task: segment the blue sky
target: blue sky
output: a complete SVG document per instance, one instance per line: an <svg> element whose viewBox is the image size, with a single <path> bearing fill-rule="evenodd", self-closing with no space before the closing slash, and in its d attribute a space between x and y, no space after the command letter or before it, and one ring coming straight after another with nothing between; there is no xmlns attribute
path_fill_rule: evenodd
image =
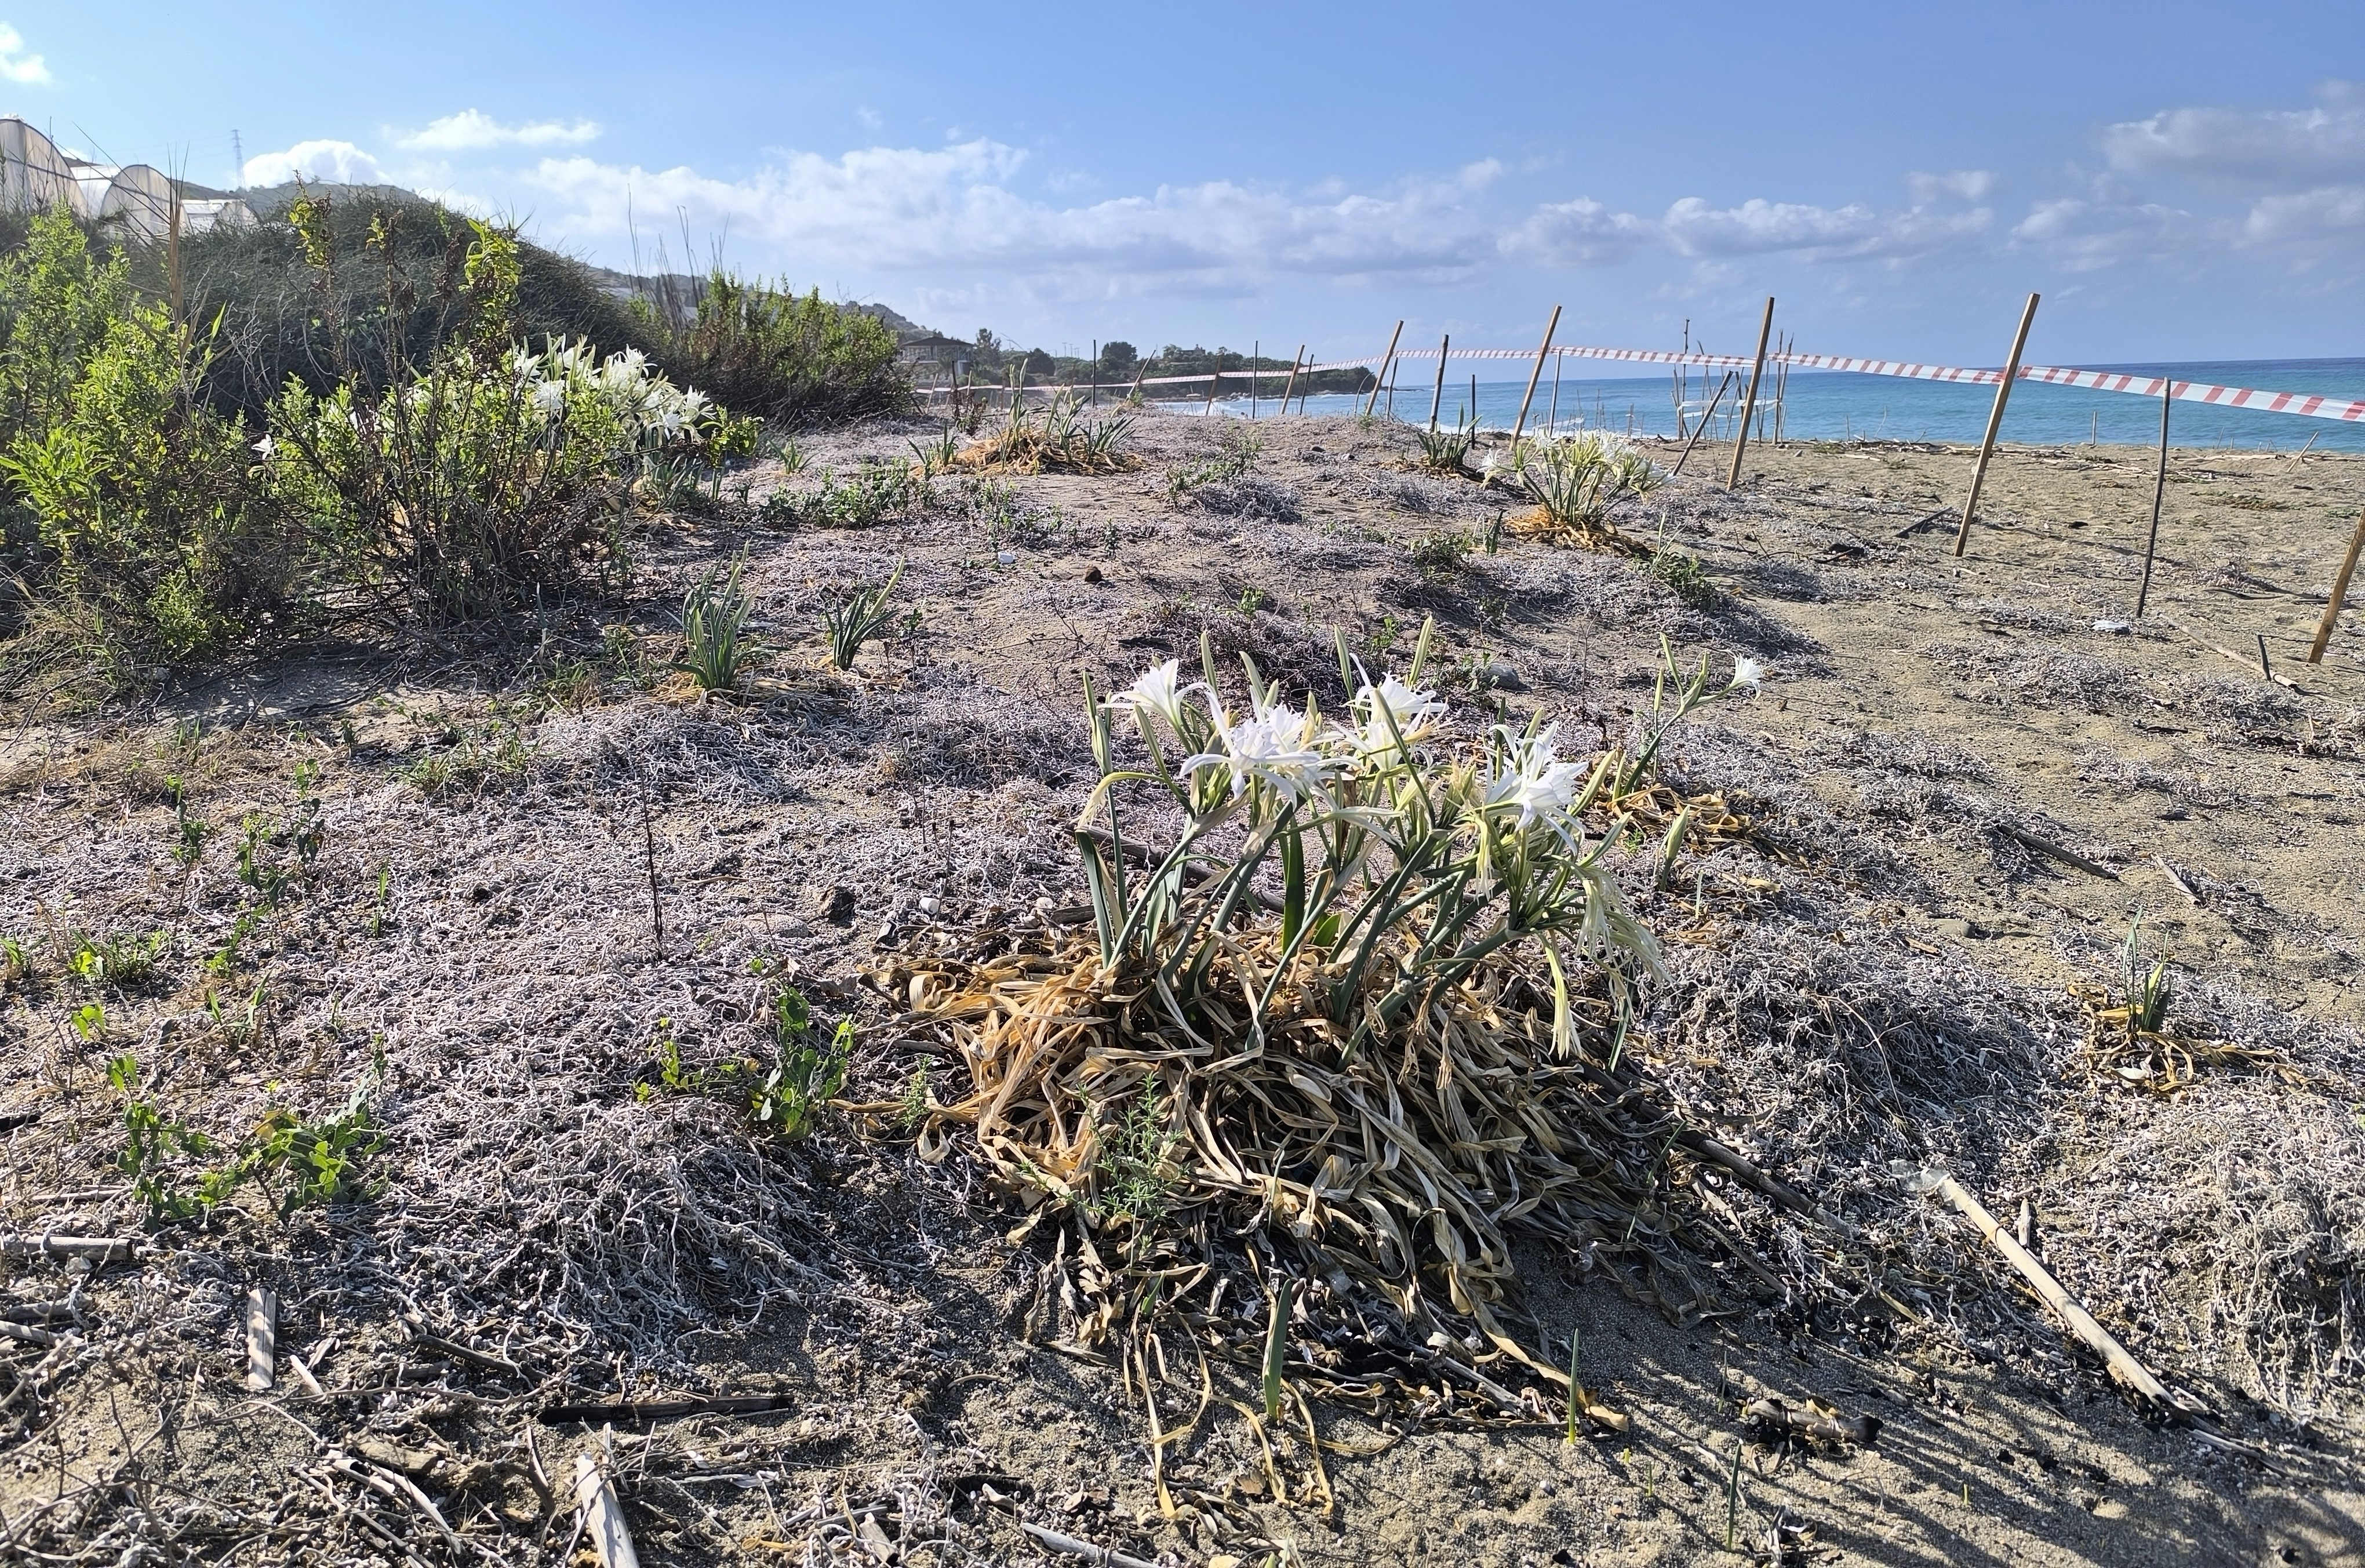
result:
<svg viewBox="0 0 2365 1568"><path fill-rule="evenodd" d="M837 296L882 300L933 326L1079 350L1092 338L1369 352L1401 315L1408 341L1528 344L1558 302L1564 342L1673 347L1687 318L1712 349L1743 352L1766 293L1803 350L1986 364L2000 361L2025 292L2044 292L2030 357L2046 363L2365 354L2365 6L2247 5L1664 6L1278 6L1252 7L411 4L403 7L112 4L8 11L0 4L0 102L76 149L229 184L236 129L252 178L378 176L521 218L536 238L611 265L685 248Z"/></svg>

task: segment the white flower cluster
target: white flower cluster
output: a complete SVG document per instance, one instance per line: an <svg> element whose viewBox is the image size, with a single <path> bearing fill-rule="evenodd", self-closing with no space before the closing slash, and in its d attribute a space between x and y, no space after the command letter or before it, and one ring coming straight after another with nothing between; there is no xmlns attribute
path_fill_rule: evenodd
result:
<svg viewBox="0 0 2365 1568"><path fill-rule="evenodd" d="M512 353L511 373L539 414L555 420L577 398L593 398L611 409L622 425L629 443L663 445L694 436L717 409L712 399L694 387L678 388L635 348L598 358L588 342L560 341L540 354L521 347Z"/></svg>
<svg viewBox="0 0 2365 1568"><path fill-rule="evenodd" d="M1175 772L1186 786L1220 781L1222 790L1193 790L1191 803L1201 816L1229 808L1258 789L1272 801L1367 817L1401 795L1394 786L1420 783L1433 770L1465 814L1484 815L1509 833L1542 827L1572 848L1582 841L1575 809L1588 774L1585 766L1560 758L1554 725L1527 734L1501 726L1492 733L1485 760L1470 775L1427 768L1412 748L1434 737L1449 709L1434 690L1414 687L1392 674L1361 687L1350 701L1352 722L1328 722L1311 706L1288 706L1267 691L1245 715L1234 714L1205 682L1181 683L1179 659L1149 667L1112 706L1129 711L1154 748L1162 729L1186 752Z"/></svg>

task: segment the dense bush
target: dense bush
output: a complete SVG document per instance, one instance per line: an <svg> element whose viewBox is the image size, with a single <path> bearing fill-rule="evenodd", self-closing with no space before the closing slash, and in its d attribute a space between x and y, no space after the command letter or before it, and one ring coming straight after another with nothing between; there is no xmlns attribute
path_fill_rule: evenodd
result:
<svg viewBox="0 0 2365 1568"><path fill-rule="evenodd" d="M600 358L588 343L553 342L544 353L512 346L521 270L515 237L478 221L444 295L448 332L431 356L414 363L398 329L387 330L383 389L350 365L325 394L292 377L273 408L266 461L274 493L287 508L315 560L344 592L380 610L441 622L511 608L532 590L612 560L633 482L646 461L687 454L714 459L718 444L745 435L699 391L677 389L634 349ZM325 215L300 202L290 217L324 274L331 232ZM389 293L399 306L402 274L389 266Z"/></svg>
<svg viewBox="0 0 2365 1568"><path fill-rule="evenodd" d="M96 258L71 217L47 214L32 223L26 246L0 267L0 323L6 334L0 367L0 475L8 491L10 552L26 601L17 609L41 621L45 645L63 644L86 656L110 686L134 683L143 665L215 651L239 630L241 613L276 599L284 586L281 553L270 547L270 512L241 422L214 411L200 396L213 345L130 289L126 261Z"/></svg>
<svg viewBox="0 0 2365 1568"><path fill-rule="evenodd" d="M727 408L793 428L912 410L916 406L909 377L897 360L898 342L893 330L877 319L823 301L817 289L803 296L755 285L716 270L698 291L694 305L671 307L636 298L634 314L642 333L656 342L657 358L674 375L709 389Z"/></svg>
<svg viewBox="0 0 2365 1568"><path fill-rule="evenodd" d="M424 363L459 325L466 253L476 239L467 219L420 197L391 188L289 188L248 196L263 221L252 229L219 228L184 241L181 259L187 320L219 323L221 349L209 370L207 390L217 405L259 420L294 376L319 395L349 377L373 388L388 385L401 363ZM519 239L512 328L524 342L587 341L608 352L656 346L651 335L638 331L624 304L603 292L582 263ZM152 249L134 259L149 286L163 293L163 257Z"/></svg>

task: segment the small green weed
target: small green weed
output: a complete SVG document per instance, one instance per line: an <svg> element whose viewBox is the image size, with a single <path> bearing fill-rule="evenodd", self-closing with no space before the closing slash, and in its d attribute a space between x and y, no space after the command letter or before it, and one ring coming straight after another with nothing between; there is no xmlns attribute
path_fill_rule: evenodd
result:
<svg viewBox="0 0 2365 1568"><path fill-rule="evenodd" d="M74 977L88 986L105 986L118 991L135 991L147 989L156 980L161 964L173 945L170 932L155 930L138 935L75 936L68 955L66 967Z"/></svg>
<svg viewBox="0 0 2365 1568"><path fill-rule="evenodd" d="M537 747L526 739L518 720L498 712L481 723L455 734L444 749L430 752L400 769L400 776L424 794L432 795L453 789L476 789L521 778L529 772L537 755Z"/></svg>
<svg viewBox="0 0 2365 1568"><path fill-rule="evenodd" d="M1099 1128L1090 1210L1098 1223L1125 1220L1140 1224L1153 1221L1164 1215L1169 1198L1168 1158L1173 1140L1158 1083L1153 1080L1130 1102L1115 1124Z"/></svg>
<svg viewBox="0 0 2365 1568"><path fill-rule="evenodd" d="M1244 588L1240 593L1237 607L1239 614L1244 617L1251 617L1272 603L1272 595L1262 588L1254 586Z"/></svg>
<svg viewBox="0 0 2365 1568"><path fill-rule="evenodd" d="M1417 540L1408 547L1413 562L1425 577L1435 578L1452 577L1461 571L1472 548L1472 541L1467 533L1458 529L1446 529L1432 532Z"/></svg>
<svg viewBox="0 0 2365 1568"><path fill-rule="evenodd" d="M382 1068L335 1113L309 1121L282 1105L272 1105L251 1134L230 1145L166 1114L142 1086L138 1059L128 1052L108 1063L108 1081L125 1099L126 1147L118 1162L157 1224L201 1216L226 1201L241 1182L255 1182L283 1220L303 1206L347 1200L362 1194L359 1164L384 1146L368 1103Z"/></svg>
<svg viewBox="0 0 2365 1568"><path fill-rule="evenodd" d="M1474 421L1458 424L1451 430L1422 430L1418 433L1422 452L1421 465L1430 471L1465 477L1471 476L1466 463L1476 435L1476 427Z"/></svg>
<svg viewBox="0 0 2365 1568"><path fill-rule="evenodd" d="M1686 605L1700 609L1712 607L1717 599L1717 591L1707 577L1698 557L1677 547L1662 544L1651 554L1646 569L1650 576L1667 586Z"/></svg>
<svg viewBox="0 0 2365 1568"><path fill-rule="evenodd" d="M797 991L784 987L775 1000L774 1015L776 1053L773 1064L749 1090L750 1117L784 1141L796 1141L807 1134L818 1111L842 1090L848 1071L855 1032L851 1020L842 1020L825 1044L820 1041L808 1003Z"/></svg>

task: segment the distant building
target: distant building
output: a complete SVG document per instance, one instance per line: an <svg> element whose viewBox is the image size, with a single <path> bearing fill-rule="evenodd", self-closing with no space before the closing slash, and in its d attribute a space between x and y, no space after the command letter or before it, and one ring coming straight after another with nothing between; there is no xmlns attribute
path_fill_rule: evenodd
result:
<svg viewBox="0 0 2365 1568"><path fill-rule="evenodd" d="M176 219L182 236L203 233L218 226L250 227L256 221L252 212L240 197L177 182L149 164L110 166L68 156L39 130L14 117L0 119L0 209L20 211L62 207L134 243L162 241L172 234Z"/></svg>

